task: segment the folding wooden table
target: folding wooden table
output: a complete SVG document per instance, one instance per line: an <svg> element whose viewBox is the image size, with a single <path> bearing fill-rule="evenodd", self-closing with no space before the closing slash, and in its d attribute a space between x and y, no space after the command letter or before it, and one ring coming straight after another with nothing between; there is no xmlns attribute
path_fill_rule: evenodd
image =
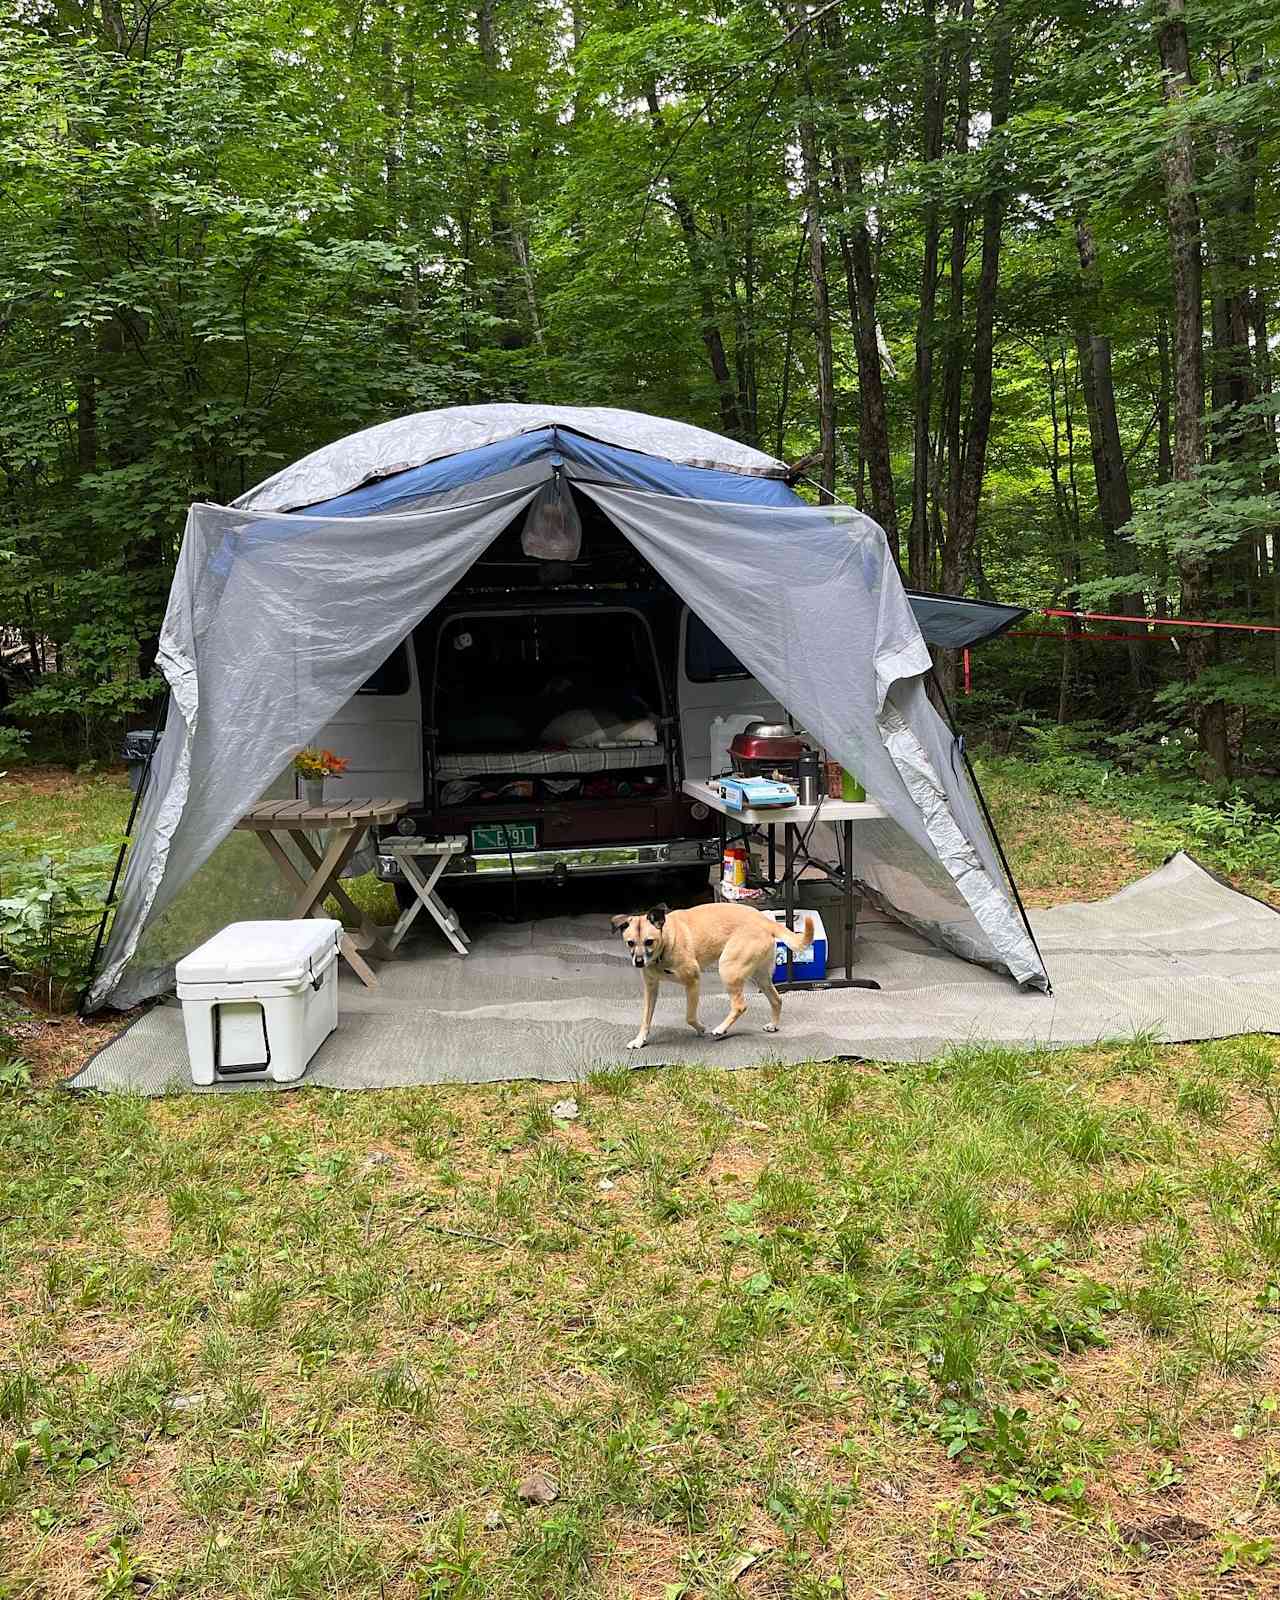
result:
<svg viewBox="0 0 1280 1600"><path fill-rule="evenodd" d="M377 979L364 957L364 952L384 959L390 954L377 929L352 901L338 880L371 826L386 826L408 809L407 799L350 798L314 806L298 801L266 801L255 806L238 821L236 828L255 832L295 895L289 918L324 917L324 901L331 895L349 920L355 923L364 944L358 946L348 929L340 942L340 952L367 988L377 987ZM311 832L333 835L322 855L317 851L308 836ZM299 867L284 841L289 840L310 870L309 876Z"/></svg>

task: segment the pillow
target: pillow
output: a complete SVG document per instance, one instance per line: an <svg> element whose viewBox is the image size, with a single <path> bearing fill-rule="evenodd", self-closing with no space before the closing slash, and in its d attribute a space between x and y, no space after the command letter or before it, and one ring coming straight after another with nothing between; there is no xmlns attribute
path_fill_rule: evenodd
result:
<svg viewBox="0 0 1280 1600"><path fill-rule="evenodd" d="M658 738L656 723L651 716L624 721L611 709L580 707L563 712L546 724L542 731L541 741L544 745L574 749L596 749L620 745L657 744Z"/></svg>

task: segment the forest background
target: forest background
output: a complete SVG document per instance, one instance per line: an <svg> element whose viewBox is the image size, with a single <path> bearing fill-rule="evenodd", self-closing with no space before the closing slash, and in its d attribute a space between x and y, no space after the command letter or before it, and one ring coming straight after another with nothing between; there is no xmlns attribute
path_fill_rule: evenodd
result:
<svg viewBox="0 0 1280 1600"><path fill-rule="evenodd" d="M0 618L6 710L0 758L113 756L123 723L152 716L156 636L187 504L228 500L287 460L379 419L428 407L509 399L631 407L702 423L804 465L805 493L856 502L882 523L911 585L1129 617L1234 620L1280 629L1275 369L1279 12L1236 0L1040 5L1031 0L752 0L719 8L650 0L483 0L467 5L260 0L8 3L0 35ZM1279 804L1280 634L1151 627L1042 619L981 655L961 714L974 735L1198 784L1271 813Z"/></svg>

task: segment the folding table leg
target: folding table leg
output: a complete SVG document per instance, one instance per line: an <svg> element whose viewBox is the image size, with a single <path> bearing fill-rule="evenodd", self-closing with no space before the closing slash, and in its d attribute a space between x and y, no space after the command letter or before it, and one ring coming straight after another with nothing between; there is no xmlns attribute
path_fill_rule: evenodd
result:
<svg viewBox="0 0 1280 1600"><path fill-rule="evenodd" d="M855 922L853 878L853 825L851 819L845 819L842 826L844 849L844 872L843 899L846 978L851 980L854 954Z"/></svg>
<svg viewBox="0 0 1280 1600"><path fill-rule="evenodd" d="M789 931L794 931L795 919L795 906L794 855L795 831L791 823L785 823L784 828L784 893L785 925ZM794 980L794 957L789 945L787 949L785 973L786 981L790 982Z"/></svg>
<svg viewBox="0 0 1280 1600"><path fill-rule="evenodd" d="M255 830L256 835L284 878L286 886L296 891L307 889L307 880L275 834L265 831Z"/></svg>
<svg viewBox="0 0 1280 1600"><path fill-rule="evenodd" d="M450 859L450 852L437 855L431 874L424 884L411 855L398 853L402 873L414 891L414 899L402 912L390 932L383 937L383 942L390 951L396 950L420 912L425 909L430 910L434 887Z"/></svg>
<svg viewBox="0 0 1280 1600"><path fill-rule="evenodd" d="M467 946L460 937L456 921L434 892L436 884L443 873L449 857L445 854L439 857L428 879L424 879L413 857L406 853L401 859L402 870L409 879L422 906L426 909L457 953L463 956L468 954Z"/></svg>
<svg viewBox="0 0 1280 1600"><path fill-rule="evenodd" d="M331 894L338 900L340 907L359 920L362 915L337 884L338 877L359 845L364 828L338 829L321 857L301 831L290 831L296 847L314 870L295 900L292 916L301 917L313 914L316 907L322 907L325 899Z"/></svg>
<svg viewBox="0 0 1280 1600"><path fill-rule="evenodd" d="M358 848L367 830L363 825L343 831L329 848L323 861L306 835L300 832L293 835L300 851L314 868L313 883L330 857L335 855L335 864L331 866L322 892L315 897L315 909L306 914L322 916L324 898L332 896L350 921L354 922L364 942L363 949L380 958L386 958L389 954L377 929L362 910L354 904L339 882L340 874Z"/></svg>
<svg viewBox="0 0 1280 1600"><path fill-rule="evenodd" d="M417 893L416 886L411 884L415 891L414 900L402 910L394 925L382 937L383 944L391 953L395 952L420 912L424 908L422 900Z"/></svg>
<svg viewBox="0 0 1280 1600"><path fill-rule="evenodd" d="M377 977L348 933L344 931L339 942L340 952L365 986L371 989L379 987Z"/></svg>
<svg viewBox="0 0 1280 1600"><path fill-rule="evenodd" d="M309 880L304 877L279 839L272 832L256 831L265 849L275 862L287 884L297 889L294 918L323 915L323 901L328 890L322 879L318 884L319 870ZM348 933L344 932L339 941L340 952L367 988L378 988L377 979ZM310 844L295 834L306 856L319 860ZM353 844L346 858L339 860L338 872L355 849ZM356 830L355 837L358 843L360 830ZM337 857L342 858L342 850L338 849ZM350 839L343 841L344 845L351 843Z"/></svg>

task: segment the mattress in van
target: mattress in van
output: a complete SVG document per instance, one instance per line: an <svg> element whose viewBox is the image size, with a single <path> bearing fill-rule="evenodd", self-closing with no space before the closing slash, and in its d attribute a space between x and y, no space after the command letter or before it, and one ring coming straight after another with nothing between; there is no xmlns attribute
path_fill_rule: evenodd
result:
<svg viewBox="0 0 1280 1600"><path fill-rule="evenodd" d="M484 751L440 754L436 760L436 776L441 779L510 774L528 775L589 774L605 771L634 770L665 763L665 750L659 742L570 749L541 748L519 751Z"/></svg>

